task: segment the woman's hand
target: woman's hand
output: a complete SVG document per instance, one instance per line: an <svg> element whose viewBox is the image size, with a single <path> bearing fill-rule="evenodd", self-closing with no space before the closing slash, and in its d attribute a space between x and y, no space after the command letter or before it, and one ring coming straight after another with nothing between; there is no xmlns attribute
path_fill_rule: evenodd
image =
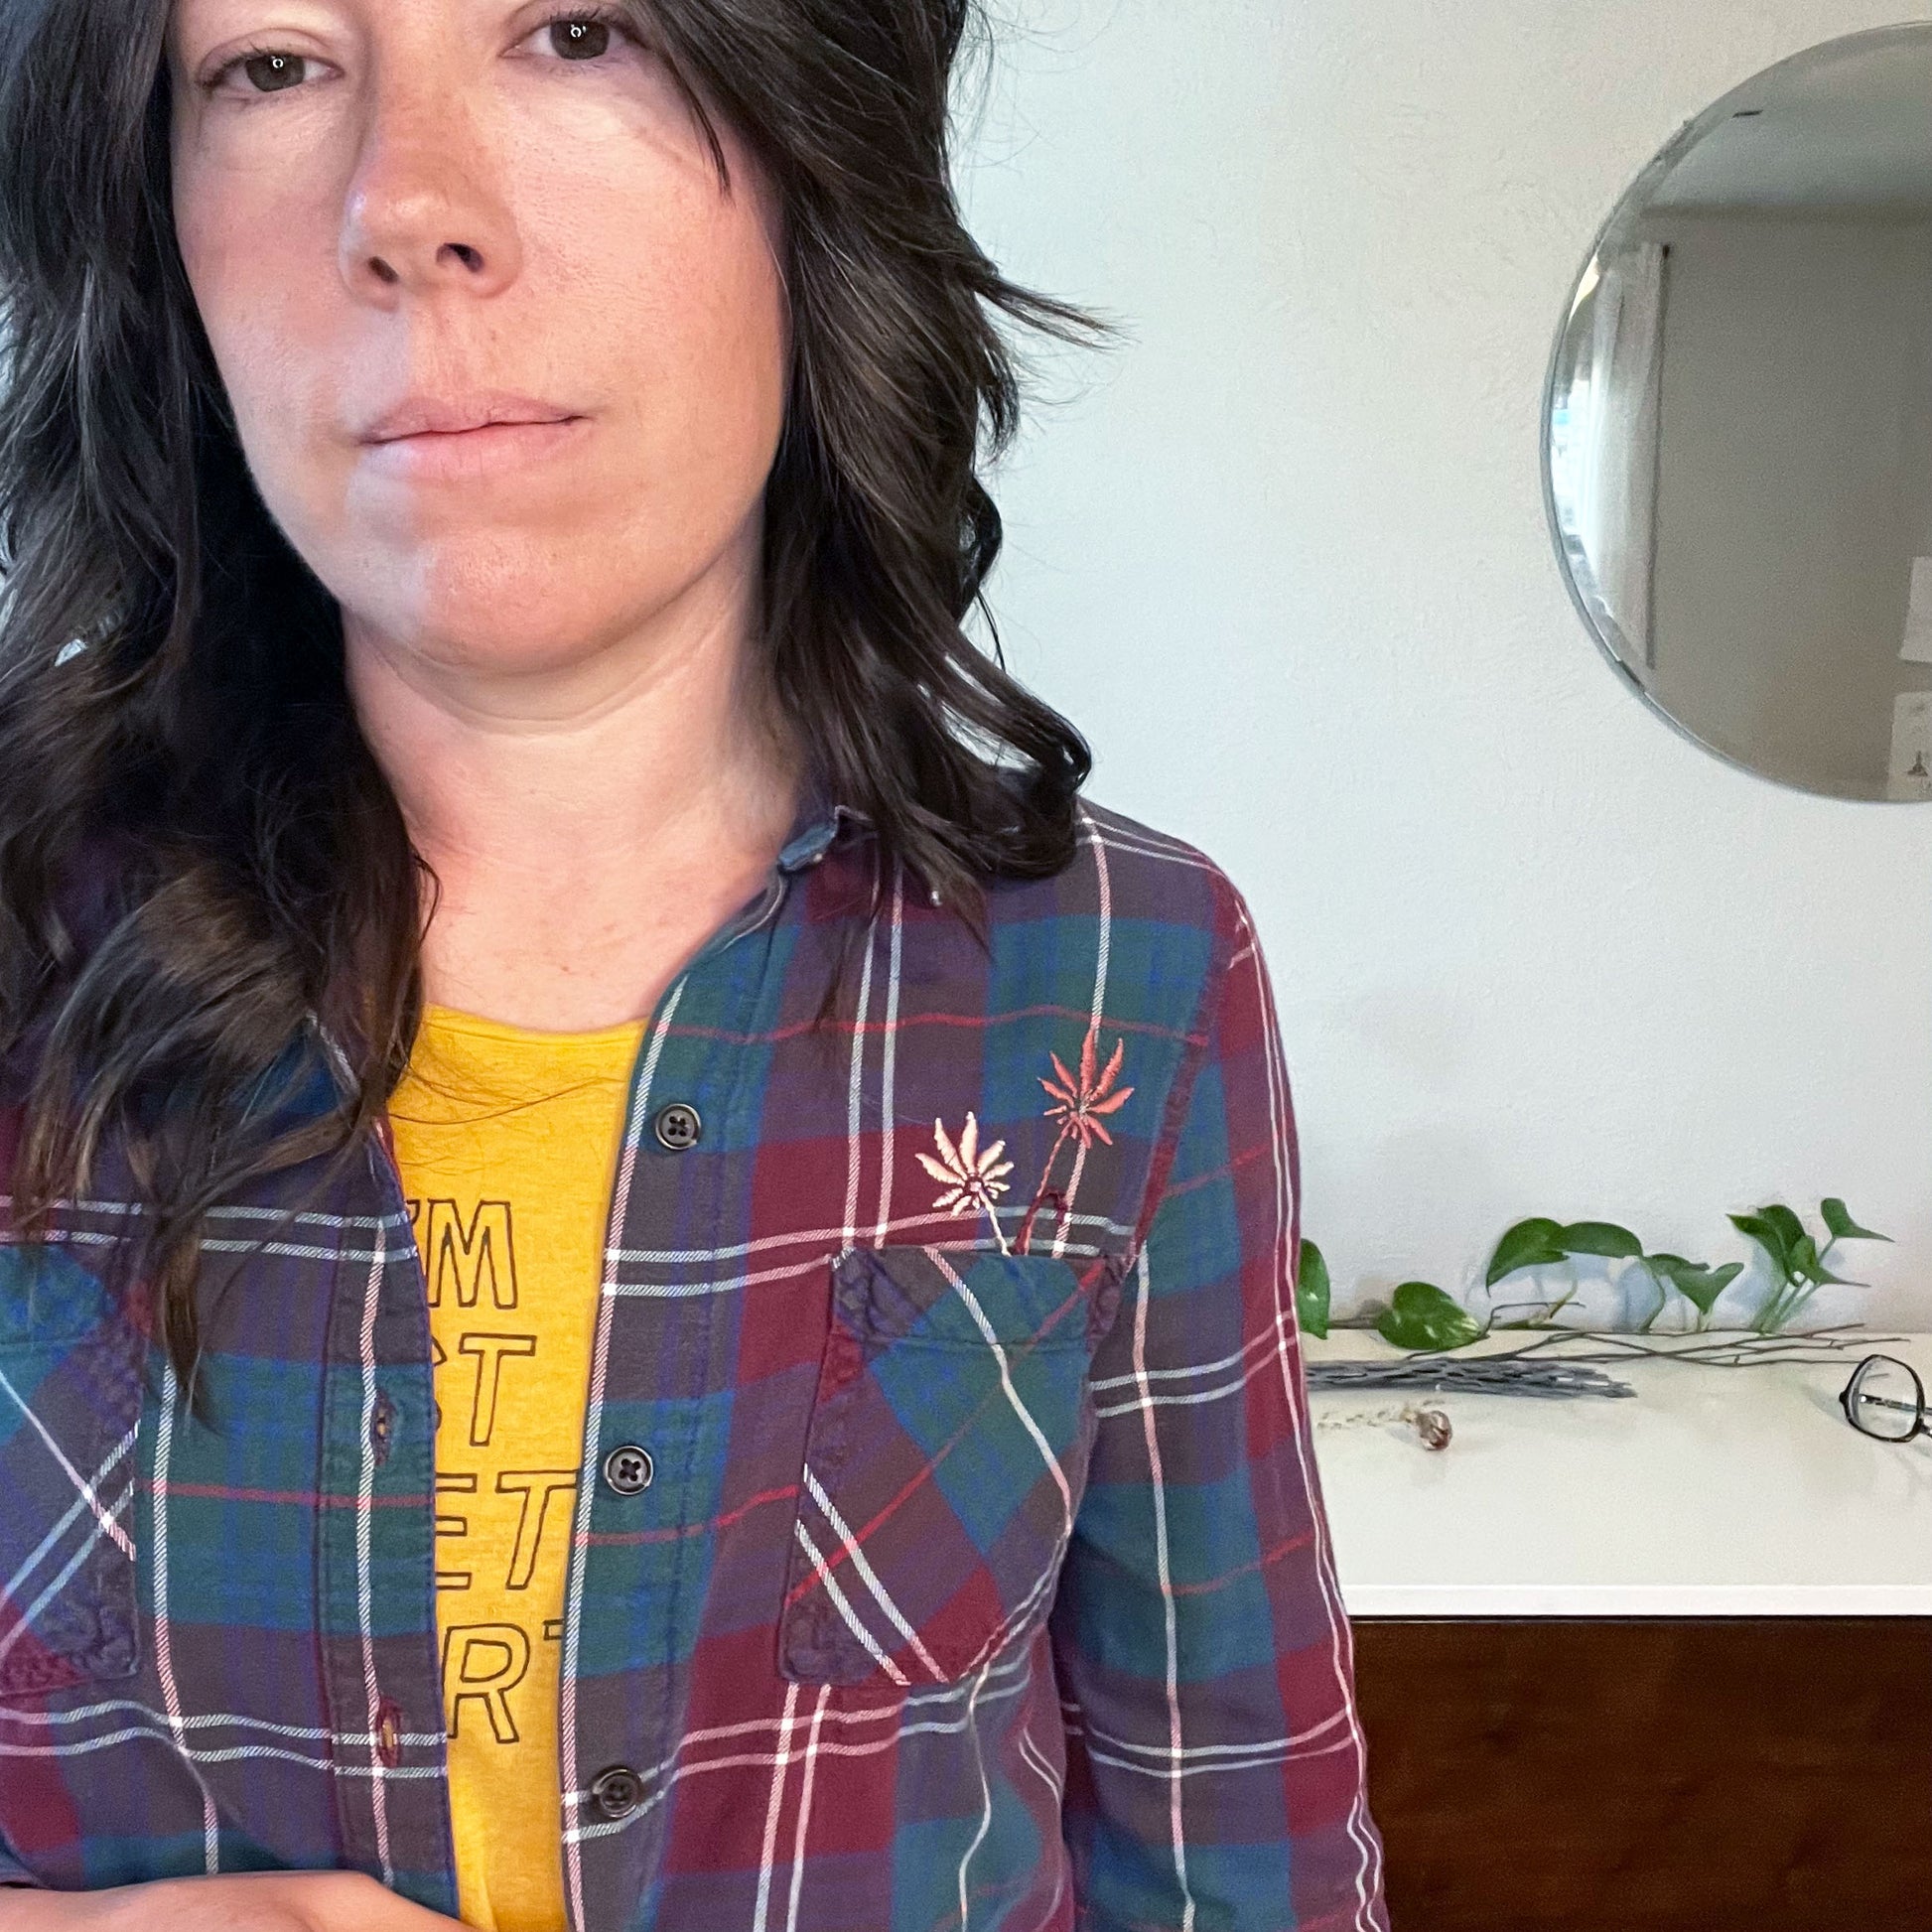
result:
<svg viewBox="0 0 1932 1932"><path fill-rule="evenodd" d="M449 1932L458 1922L404 1900L362 1873L334 1871L260 1873L165 1880L81 1893L0 1888L0 1932Z"/></svg>

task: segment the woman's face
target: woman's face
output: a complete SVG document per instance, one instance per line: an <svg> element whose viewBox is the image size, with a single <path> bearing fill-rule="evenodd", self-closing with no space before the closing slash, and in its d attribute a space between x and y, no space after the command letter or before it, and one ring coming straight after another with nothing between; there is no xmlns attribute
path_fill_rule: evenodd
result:
<svg viewBox="0 0 1932 1932"><path fill-rule="evenodd" d="M281 527L352 621L434 658L511 671L557 667L637 631L717 573L753 567L760 498L781 428L789 355L777 213L749 152L721 125L733 190L722 190L705 136L664 68L612 11L533 0L176 0L172 26L175 210L184 260L258 488Z"/></svg>

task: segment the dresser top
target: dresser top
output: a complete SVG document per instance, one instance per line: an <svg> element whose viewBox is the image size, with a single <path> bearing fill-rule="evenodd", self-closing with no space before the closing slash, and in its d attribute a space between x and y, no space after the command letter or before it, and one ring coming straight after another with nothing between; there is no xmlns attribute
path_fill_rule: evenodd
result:
<svg viewBox="0 0 1932 1932"><path fill-rule="evenodd" d="M1932 1437L1897 1446L1867 1440L1846 1422L1838 1397L1863 1353L1887 1352L1913 1364L1932 1391L1932 1334L1899 1339L1856 1336L1844 1359L1824 1366L1760 1365L1734 1369L1636 1359L1608 1371L1638 1391L1634 1399L1541 1399L1373 1391L1311 1395L1317 1455L1346 1605L1353 1616L1932 1615ZM1306 1340L1308 1362L1399 1358L1400 1352L1365 1330ZM1398 1420L1343 1424L1347 1416L1392 1416L1407 1403L1439 1409L1451 1419L1453 1441L1437 1452ZM1478 1353L1532 1338L1518 1332L1475 1345Z"/></svg>

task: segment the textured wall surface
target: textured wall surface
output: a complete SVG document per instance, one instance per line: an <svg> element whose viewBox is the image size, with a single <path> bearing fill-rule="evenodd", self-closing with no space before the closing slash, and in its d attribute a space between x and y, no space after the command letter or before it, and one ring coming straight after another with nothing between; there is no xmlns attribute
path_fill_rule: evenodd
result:
<svg viewBox="0 0 1932 1932"><path fill-rule="evenodd" d="M1521 0L993 0L1008 22L996 70L976 94L961 186L981 239L1012 273L1108 310L1131 334L1111 354L1038 357L1046 401L1004 475L1010 545L993 589L1011 668L1079 722L1096 747L1095 797L1201 844L1255 905L1281 1009L1304 1137L1307 1220L1352 1304L1417 1274L1458 1288L1477 1274L1496 1233L1517 1215L1615 1216L1657 1245L1713 1261L1746 1255L1725 1211L1839 1192L1897 1246L1848 1251L1876 1288L1814 1308L1932 1328L1932 807L1846 804L1786 792L1716 762L1645 712L1599 658L1573 613L1547 538L1539 483L1539 401L1554 331L1598 223L1651 153L1714 97L1789 53L1899 16L1831 0L1608 0L1585 9Z"/></svg>

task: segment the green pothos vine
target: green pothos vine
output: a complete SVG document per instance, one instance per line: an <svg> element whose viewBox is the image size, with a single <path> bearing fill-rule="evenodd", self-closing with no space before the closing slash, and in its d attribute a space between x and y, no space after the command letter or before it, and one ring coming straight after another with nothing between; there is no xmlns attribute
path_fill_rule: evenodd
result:
<svg viewBox="0 0 1932 1932"><path fill-rule="evenodd" d="M1575 1264L1581 1258L1626 1261L1653 1286L1658 1300L1637 1329L1647 1333L1675 1301L1690 1306L1695 1333L1710 1329L1720 1297L1746 1271L1743 1261L1713 1266L1667 1252L1651 1252L1632 1230L1610 1221L1562 1222L1537 1216L1510 1226L1497 1243L1482 1281L1486 1291L1546 1269L1570 1265L1570 1281L1559 1293L1517 1303L1493 1303L1481 1319L1461 1301L1427 1281L1405 1282L1395 1290L1388 1305L1373 1311L1373 1326L1391 1343L1411 1350L1454 1350L1497 1330L1548 1327L1581 1291ZM1773 1290L1744 1325L1761 1335L1786 1331L1819 1288L1828 1285L1861 1286L1834 1272L1829 1259L1841 1242L1890 1240L1858 1224L1841 1197L1822 1200L1823 1243L1791 1208L1779 1202L1727 1219L1768 1257ZM1296 1303L1302 1329L1325 1337L1330 1325L1331 1280L1319 1247L1306 1239L1301 1244Z"/></svg>

